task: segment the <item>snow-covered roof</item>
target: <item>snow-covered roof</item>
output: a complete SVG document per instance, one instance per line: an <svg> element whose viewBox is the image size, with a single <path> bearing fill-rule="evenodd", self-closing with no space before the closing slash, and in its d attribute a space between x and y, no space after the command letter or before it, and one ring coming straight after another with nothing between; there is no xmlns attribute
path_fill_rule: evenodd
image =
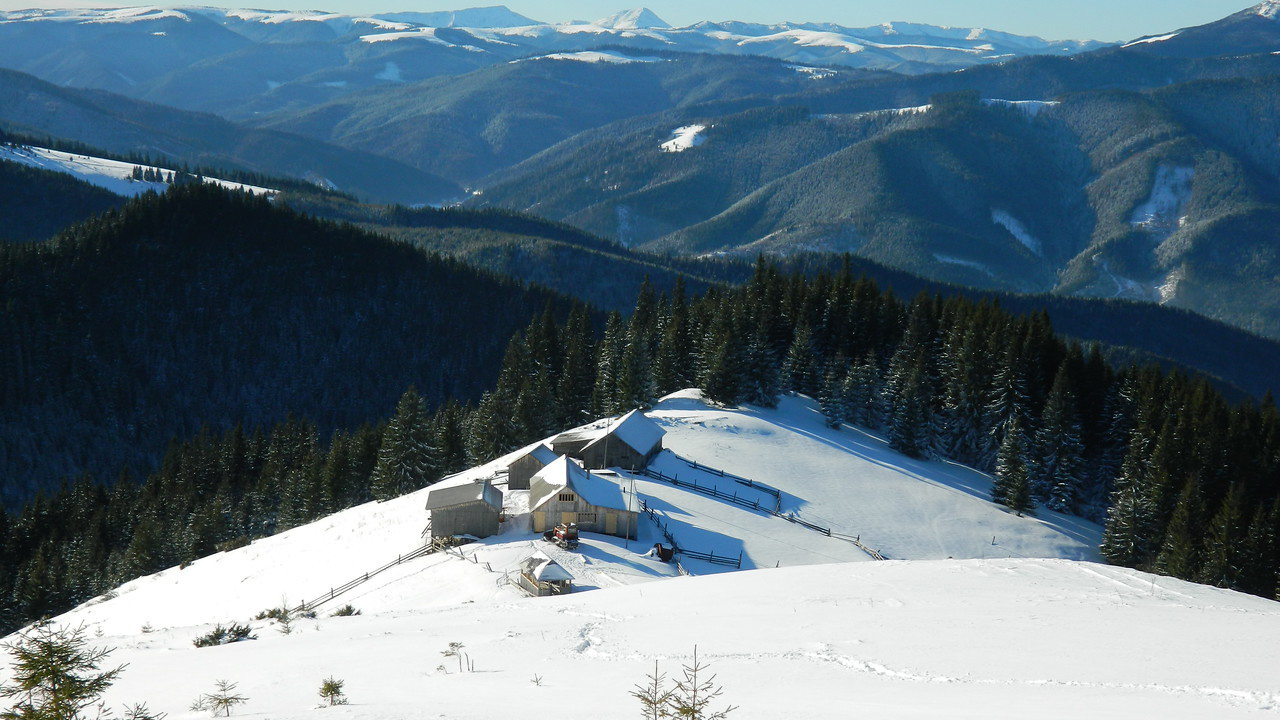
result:
<svg viewBox="0 0 1280 720"><path fill-rule="evenodd" d="M459 505L472 502L481 501L500 511L502 507L502 492L486 481L431 489L428 494L426 509L431 510Z"/></svg>
<svg viewBox="0 0 1280 720"><path fill-rule="evenodd" d="M638 410L632 410L617 420L598 421L585 427L561 433L553 439L553 444L570 443L577 441L586 441L586 446L599 442L606 437L617 438L639 453L647 455L661 440L665 433L663 429Z"/></svg>
<svg viewBox="0 0 1280 720"><path fill-rule="evenodd" d="M546 582L563 581L572 581L575 577L553 560L543 553L539 551L524 561L523 570L538 581Z"/></svg>
<svg viewBox="0 0 1280 720"><path fill-rule="evenodd" d="M564 456L559 457L534 475L530 481L529 507L534 510L566 488L576 493L592 506L621 510L628 510L627 502L619 486L607 479L586 471L575 462Z"/></svg>
<svg viewBox="0 0 1280 720"><path fill-rule="evenodd" d="M522 457L532 457L538 461L544 467L552 463L560 456L544 443L540 443Z"/></svg>
<svg viewBox="0 0 1280 720"><path fill-rule="evenodd" d="M664 430L638 410L632 410L615 423L610 426L606 435L620 440L639 453L646 454L660 443L662 438L666 434Z"/></svg>

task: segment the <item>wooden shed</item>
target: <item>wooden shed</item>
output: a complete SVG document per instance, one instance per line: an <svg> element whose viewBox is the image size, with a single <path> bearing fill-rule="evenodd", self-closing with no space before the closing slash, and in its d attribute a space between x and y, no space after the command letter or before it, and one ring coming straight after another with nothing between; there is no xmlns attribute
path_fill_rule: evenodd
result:
<svg viewBox="0 0 1280 720"><path fill-rule="evenodd" d="M572 586L573 576L561 566L541 552L537 552L522 563L518 580L521 587L532 594L542 596L564 594L572 592Z"/></svg>
<svg viewBox="0 0 1280 720"><path fill-rule="evenodd" d="M567 457L561 456L531 478L529 501L533 530L540 533L560 523L576 523L580 531L630 538L636 538L638 511L629 508L627 499L620 486L612 481L589 472Z"/></svg>
<svg viewBox="0 0 1280 720"><path fill-rule="evenodd" d="M447 487L431 489L428 494L426 508L430 514L430 533L432 538L451 537L457 535L471 535L481 539L498 533L499 520L503 505L503 493L486 480Z"/></svg>
<svg viewBox="0 0 1280 720"><path fill-rule="evenodd" d="M643 469L662 448L663 429L638 410L633 410L617 420L563 433L552 440L552 449L557 453L578 459L589 469L616 467L632 470Z"/></svg>
<svg viewBox="0 0 1280 720"><path fill-rule="evenodd" d="M526 490L530 488L530 480L532 476L555 460L559 456L549 447L545 443L540 443L531 450L514 461L508 466L508 490Z"/></svg>

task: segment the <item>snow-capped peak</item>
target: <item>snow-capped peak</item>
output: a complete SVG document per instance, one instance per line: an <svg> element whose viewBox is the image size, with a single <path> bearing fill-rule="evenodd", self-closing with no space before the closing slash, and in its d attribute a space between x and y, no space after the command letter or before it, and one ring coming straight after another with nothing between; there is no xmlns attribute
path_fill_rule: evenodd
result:
<svg viewBox="0 0 1280 720"><path fill-rule="evenodd" d="M1265 0L1254 7L1254 11L1258 16L1273 20L1280 19L1280 0Z"/></svg>
<svg viewBox="0 0 1280 720"><path fill-rule="evenodd" d="M647 8L632 8L595 21L591 24L601 27L616 29L650 29L654 28L661 29L672 27Z"/></svg>

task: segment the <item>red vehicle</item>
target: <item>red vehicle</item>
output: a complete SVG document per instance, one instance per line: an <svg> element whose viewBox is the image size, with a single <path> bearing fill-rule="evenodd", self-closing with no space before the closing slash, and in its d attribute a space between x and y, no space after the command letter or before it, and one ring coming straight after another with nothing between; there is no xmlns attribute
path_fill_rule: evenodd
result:
<svg viewBox="0 0 1280 720"><path fill-rule="evenodd" d="M572 550L577 548L579 543L579 533L576 523L559 523L551 530L544 532L543 536L545 541L553 543L562 548Z"/></svg>

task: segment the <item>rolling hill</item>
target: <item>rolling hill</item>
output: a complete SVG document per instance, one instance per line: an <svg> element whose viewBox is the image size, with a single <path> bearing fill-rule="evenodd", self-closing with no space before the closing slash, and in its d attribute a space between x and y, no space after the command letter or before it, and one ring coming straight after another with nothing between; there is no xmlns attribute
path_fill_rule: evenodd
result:
<svg viewBox="0 0 1280 720"><path fill-rule="evenodd" d="M822 558L827 537L808 531L760 538L750 524L771 519L696 495L636 485L641 498L661 506L678 534L699 526L741 546L759 569L721 572L691 559L692 577L674 577L672 568L644 554L657 533L650 524L630 548L617 539L586 535L579 553L559 551L536 539L520 521L520 490L508 493L509 517L501 534L455 551L413 559L381 572L283 634L274 620L249 620L255 613L315 596L420 545L425 491L355 508L255 544L138 579L55 620L62 625L84 623L93 644L116 648L111 660L130 664L106 698L110 705L145 700L152 710L196 718L184 708L221 678L236 683L246 711L290 719L332 714L413 719L426 717L489 718L529 704L554 702L561 712L625 714L638 706L630 694L655 667L670 678L698 652L739 717L847 717L851 710L891 718L960 713L996 717L1078 717L1082 713L1158 714L1172 718L1253 716L1276 703L1266 660L1280 633L1274 602L1072 558L1097 537L1097 528L1058 517L1018 518L999 511L984 500L985 478L955 466L907 461L858 431L825 429L812 405L790 400L777 411L711 408L685 393L659 403L652 414L669 431L668 445L683 456L751 473L783 490L787 508L863 533L863 542L898 548L898 561ZM508 580L523 559L538 551L550 553L578 578L578 593L550 598L525 598ZM213 648L192 648L192 639L220 623L247 621L259 639ZM342 680L351 705L316 709L316 690L325 676ZM1152 636L1177 650L1152 661ZM353 617L330 617L339 601L362 613ZM472 671L444 655L453 642ZM491 465L445 483L489 474Z"/></svg>

